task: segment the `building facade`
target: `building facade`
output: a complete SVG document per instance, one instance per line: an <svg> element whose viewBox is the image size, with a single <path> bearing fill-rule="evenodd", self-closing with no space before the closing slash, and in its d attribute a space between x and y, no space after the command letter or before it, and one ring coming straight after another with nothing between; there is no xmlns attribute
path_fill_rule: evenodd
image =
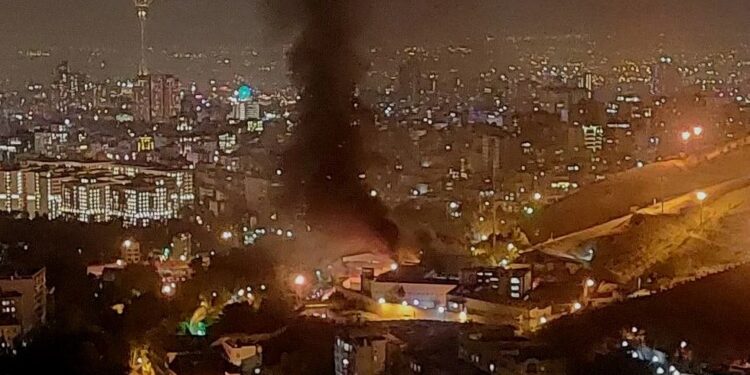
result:
<svg viewBox="0 0 750 375"><path fill-rule="evenodd" d="M22 167L0 170L0 210L10 213L25 213L28 217L45 216L52 220L62 216L71 217L83 222L104 222L121 218L126 225L147 225L153 222L177 218L183 208L192 206L194 199L193 174L190 169L163 169L143 166L115 164L110 162L86 163L64 161L56 162L45 162L27 161Z"/></svg>

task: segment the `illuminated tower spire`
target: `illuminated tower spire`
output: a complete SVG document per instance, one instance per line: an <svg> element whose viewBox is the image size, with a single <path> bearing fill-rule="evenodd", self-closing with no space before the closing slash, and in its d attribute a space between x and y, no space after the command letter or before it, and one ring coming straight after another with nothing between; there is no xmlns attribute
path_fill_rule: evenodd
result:
<svg viewBox="0 0 750 375"><path fill-rule="evenodd" d="M153 0L134 0L134 3L136 10L140 23L140 34L141 38L140 53L141 54L138 72L140 77L148 74L145 53L145 31L146 21L148 17L149 10Z"/></svg>

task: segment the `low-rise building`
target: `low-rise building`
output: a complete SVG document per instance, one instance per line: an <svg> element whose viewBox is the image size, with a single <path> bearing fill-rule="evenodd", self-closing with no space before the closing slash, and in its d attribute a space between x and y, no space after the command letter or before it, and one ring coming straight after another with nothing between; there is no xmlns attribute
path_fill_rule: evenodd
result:
<svg viewBox="0 0 750 375"><path fill-rule="evenodd" d="M446 307L448 293L458 285L458 277L439 275L433 271L426 271L422 266L402 266L394 270L380 275L369 280L363 280L366 285L362 285L364 290L369 290L370 296L377 301L392 303L403 303L426 309Z"/></svg>
<svg viewBox="0 0 750 375"><path fill-rule="evenodd" d="M129 264L133 264L140 263L142 258L141 248L139 242L131 239L126 239L121 245L120 252L120 256L123 261Z"/></svg>
<svg viewBox="0 0 750 375"><path fill-rule="evenodd" d="M550 347L514 335L512 329L478 330L463 331L459 335L459 347L458 358L474 366L483 372L493 374L511 374L516 375L539 374L551 374L560 375L565 374L565 362Z"/></svg>
<svg viewBox="0 0 750 375"><path fill-rule="evenodd" d="M386 337L377 335L355 334L337 335L334 350L335 375L366 375L385 374L387 361L387 351L388 341Z"/></svg>

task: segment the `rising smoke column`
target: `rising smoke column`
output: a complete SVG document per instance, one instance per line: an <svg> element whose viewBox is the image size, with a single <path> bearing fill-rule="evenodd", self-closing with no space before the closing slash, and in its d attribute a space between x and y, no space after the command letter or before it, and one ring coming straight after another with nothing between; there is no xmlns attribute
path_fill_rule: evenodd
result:
<svg viewBox="0 0 750 375"><path fill-rule="evenodd" d="M386 218L387 210L381 202L369 194L369 190L358 176L363 172L363 147L359 132L359 126L353 125L354 115L354 92L356 83L365 70L359 58L356 43L360 27L357 1L347 0L297 0L297 11L304 12L305 25L288 56L292 79L300 91L300 121L294 132L292 145L283 158L287 202L301 203L306 206L308 216L314 219L334 220L357 220L369 227L392 247L398 235L394 225Z"/></svg>

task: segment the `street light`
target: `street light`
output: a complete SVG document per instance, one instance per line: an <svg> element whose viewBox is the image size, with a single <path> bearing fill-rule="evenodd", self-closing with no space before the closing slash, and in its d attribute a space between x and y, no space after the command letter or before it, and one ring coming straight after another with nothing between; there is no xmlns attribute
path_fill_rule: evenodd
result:
<svg viewBox="0 0 750 375"><path fill-rule="evenodd" d="M171 285L167 284L166 284L162 286L161 292L166 296L172 296L174 293L174 289Z"/></svg>
<svg viewBox="0 0 750 375"><path fill-rule="evenodd" d="M705 200L707 197L707 193L703 191L698 191L696 194L696 198L701 202Z"/></svg>
<svg viewBox="0 0 750 375"><path fill-rule="evenodd" d="M691 135L692 134L688 131L683 131L680 136L683 141L686 142L690 139Z"/></svg>
<svg viewBox="0 0 750 375"><path fill-rule="evenodd" d="M306 282L306 278L302 274L298 275L294 278L294 284L298 286L301 286L305 284Z"/></svg>
<svg viewBox="0 0 750 375"><path fill-rule="evenodd" d="M583 292L583 296L584 302L588 301L591 290L596 284L595 280L591 278L587 278L584 282Z"/></svg>
<svg viewBox="0 0 750 375"><path fill-rule="evenodd" d="M697 193L696 191L696 198L699 202L700 204L699 217L699 224L702 228L703 222L703 203L707 198L708 194L706 192L702 191L698 191Z"/></svg>
<svg viewBox="0 0 750 375"><path fill-rule="evenodd" d="M693 126L693 134L696 136L700 136L703 132L703 128L699 126L695 126L694 128Z"/></svg>

